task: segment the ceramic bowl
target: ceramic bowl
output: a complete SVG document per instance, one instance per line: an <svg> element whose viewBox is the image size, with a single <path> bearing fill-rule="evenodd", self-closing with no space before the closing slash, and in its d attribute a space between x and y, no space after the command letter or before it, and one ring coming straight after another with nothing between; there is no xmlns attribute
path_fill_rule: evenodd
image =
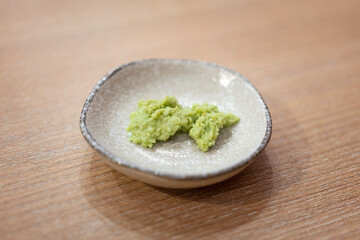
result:
<svg viewBox="0 0 360 240"><path fill-rule="evenodd" d="M252 84L237 72L215 64L200 61L167 59L149 59L127 63L111 71L99 81L91 92L84 105L80 119L80 127L83 135L87 141L103 158L108 164L122 173L137 180L153 185L169 188L192 188L204 186L220 182L237 174L253 161L266 146L271 136L271 119L269 111L262 97ZM217 105L221 111L230 112L240 117L240 121L233 126L221 130L215 145L207 152L202 152L188 134L178 134L164 142L158 142L151 149L142 147L129 141L129 134L126 129L130 121L129 114L137 109L137 102L142 99L160 99L166 96L175 96L181 105L190 106L195 103L207 103Z"/></svg>

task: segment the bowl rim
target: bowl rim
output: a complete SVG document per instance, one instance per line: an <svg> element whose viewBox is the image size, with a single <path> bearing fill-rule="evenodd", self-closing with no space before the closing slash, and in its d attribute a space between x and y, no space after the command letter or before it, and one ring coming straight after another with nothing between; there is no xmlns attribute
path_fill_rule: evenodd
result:
<svg viewBox="0 0 360 240"><path fill-rule="evenodd" d="M216 177L227 174L239 168L248 164L252 160L256 158L265 148L270 140L272 132L272 119L268 108L263 98L260 93L253 84L239 73L226 67L210 62L186 59L155 58L148 58L150 59L145 59L128 62L112 69L98 81L94 88L92 89L83 106L80 117L80 129L83 136L90 146L101 155L115 164L133 170L163 178L174 180L198 180ZM266 131L261 143L251 155L244 159L241 159L236 163L228 167L215 172L211 172L202 174L171 174L149 169L143 167L126 161L105 148L100 144L96 140L87 129L86 122L87 113L95 96L103 84L109 80L116 73L130 66L138 64L150 63L153 62L163 62L197 64L218 68L229 72L244 80L248 86L258 94L264 106L266 118Z"/></svg>

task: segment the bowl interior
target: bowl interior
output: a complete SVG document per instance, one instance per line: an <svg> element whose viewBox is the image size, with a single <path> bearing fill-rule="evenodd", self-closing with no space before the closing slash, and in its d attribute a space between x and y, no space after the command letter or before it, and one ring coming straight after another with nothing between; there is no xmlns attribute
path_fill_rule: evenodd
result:
<svg viewBox="0 0 360 240"><path fill-rule="evenodd" d="M93 98L86 114L86 126L88 131L98 144L117 157L121 162L140 169L166 175L186 176L209 175L228 169L243 162L258 149L262 142L266 133L267 124L266 107L261 97L249 82L235 72L216 65L192 61L168 60L151 60L137 62L125 66L113 72L101 86ZM159 99L170 95L174 95L183 106L190 106L195 103L205 103L216 104L221 111L233 113L240 117L240 122L231 127L222 129L215 145L207 152L202 152L188 134L177 134L168 141L156 143L151 150L129 141L129 134L126 129L130 121L129 114L137 109L137 102L142 99Z"/></svg>

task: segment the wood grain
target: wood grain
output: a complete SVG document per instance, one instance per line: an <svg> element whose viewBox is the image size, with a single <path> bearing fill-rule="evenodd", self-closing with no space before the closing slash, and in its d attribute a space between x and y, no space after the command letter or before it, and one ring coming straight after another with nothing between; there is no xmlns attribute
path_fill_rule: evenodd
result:
<svg viewBox="0 0 360 240"><path fill-rule="evenodd" d="M0 5L0 172L0 239L360 239L360 20L360 1L311 0L299 1L276 0L236 1L69 1L23 1L1 0ZM185 58L210 61L232 68L240 72L255 84L267 102L273 117L273 133L271 141L262 157L236 177L213 186L192 190L168 190L152 187L133 180L116 172L102 162L84 140L79 131L79 114L85 99L93 86L109 69L128 61L151 57Z"/></svg>

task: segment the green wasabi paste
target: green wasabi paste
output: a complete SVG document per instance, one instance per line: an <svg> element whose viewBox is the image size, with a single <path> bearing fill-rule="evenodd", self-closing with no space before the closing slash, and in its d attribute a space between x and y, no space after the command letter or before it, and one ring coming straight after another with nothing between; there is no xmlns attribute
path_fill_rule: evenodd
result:
<svg viewBox="0 0 360 240"><path fill-rule="evenodd" d="M195 104L191 107L182 107L173 96L168 96L160 100L142 100L138 102L138 110L130 114L130 118L131 122L126 130L131 132L130 141L141 145L145 147L151 148L156 141L165 141L178 132L187 132L195 140L199 148L205 152L214 144L221 128L232 125L240 120L238 117L230 113L226 114L218 110L218 106L206 104Z"/></svg>

